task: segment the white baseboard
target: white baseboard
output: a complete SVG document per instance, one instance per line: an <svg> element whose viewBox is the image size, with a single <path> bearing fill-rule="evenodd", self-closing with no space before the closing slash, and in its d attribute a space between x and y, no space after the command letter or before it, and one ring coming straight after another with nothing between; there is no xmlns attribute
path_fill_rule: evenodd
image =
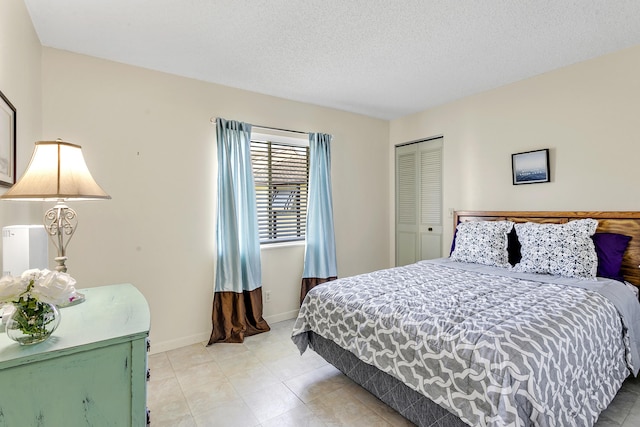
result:
<svg viewBox="0 0 640 427"><path fill-rule="evenodd" d="M204 346L208 341L210 337L210 330L209 332L205 332L188 336L182 337L178 339L160 342L151 341L151 345L149 355L160 353L195 344L200 343Z"/></svg>
<svg viewBox="0 0 640 427"><path fill-rule="evenodd" d="M210 332L204 332L202 333L196 334L184 337L178 339L160 342L151 341L150 355L167 351L173 350L178 348L200 343L204 346L208 341L210 337ZM267 323L271 324L296 318L298 314L299 310L294 310L292 311L264 317Z"/></svg>
<svg viewBox="0 0 640 427"><path fill-rule="evenodd" d="M264 318L267 322L268 323L276 323L282 321L293 319L297 317L299 311L298 309L289 312L281 313L275 315L269 316L265 316Z"/></svg>

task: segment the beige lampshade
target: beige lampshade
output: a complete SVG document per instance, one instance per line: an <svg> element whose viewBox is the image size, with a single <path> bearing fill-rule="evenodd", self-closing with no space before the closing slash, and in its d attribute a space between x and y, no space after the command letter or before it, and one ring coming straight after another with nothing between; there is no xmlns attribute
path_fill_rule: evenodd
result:
<svg viewBox="0 0 640 427"><path fill-rule="evenodd" d="M95 182L88 169L82 154L81 146L62 141L40 141L35 144L35 148L30 162L24 174L17 183L4 194L0 198L4 199L25 200L31 200L108 199L112 198Z"/></svg>

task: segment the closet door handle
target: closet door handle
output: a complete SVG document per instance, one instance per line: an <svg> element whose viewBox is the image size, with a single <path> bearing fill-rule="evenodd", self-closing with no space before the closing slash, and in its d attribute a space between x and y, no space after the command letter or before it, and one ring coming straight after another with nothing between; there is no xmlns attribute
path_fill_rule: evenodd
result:
<svg viewBox="0 0 640 427"><path fill-rule="evenodd" d="M433 229L434 228L430 227L428 229L429 232L433 231Z"/></svg>

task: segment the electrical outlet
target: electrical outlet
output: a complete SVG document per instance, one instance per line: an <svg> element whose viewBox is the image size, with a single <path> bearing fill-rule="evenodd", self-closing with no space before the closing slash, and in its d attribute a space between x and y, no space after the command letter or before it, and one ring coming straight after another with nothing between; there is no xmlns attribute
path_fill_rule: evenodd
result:
<svg viewBox="0 0 640 427"><path fill-rule="evenodd" d="M269 290L265 292L265 298L266 302L270 302L271 298L271 290L270 292Z"/></svg>

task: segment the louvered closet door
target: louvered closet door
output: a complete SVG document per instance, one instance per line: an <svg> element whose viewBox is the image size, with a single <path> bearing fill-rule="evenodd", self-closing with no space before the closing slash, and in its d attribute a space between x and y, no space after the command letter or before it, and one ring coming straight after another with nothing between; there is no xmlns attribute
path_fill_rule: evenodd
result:
<svg viewBox="0 0 640 427"><path fill-rule="evenodd" d="M442 138L396 147L396 265L403 265L409 264L419 260L437 258L442 256Z"/></svg>

